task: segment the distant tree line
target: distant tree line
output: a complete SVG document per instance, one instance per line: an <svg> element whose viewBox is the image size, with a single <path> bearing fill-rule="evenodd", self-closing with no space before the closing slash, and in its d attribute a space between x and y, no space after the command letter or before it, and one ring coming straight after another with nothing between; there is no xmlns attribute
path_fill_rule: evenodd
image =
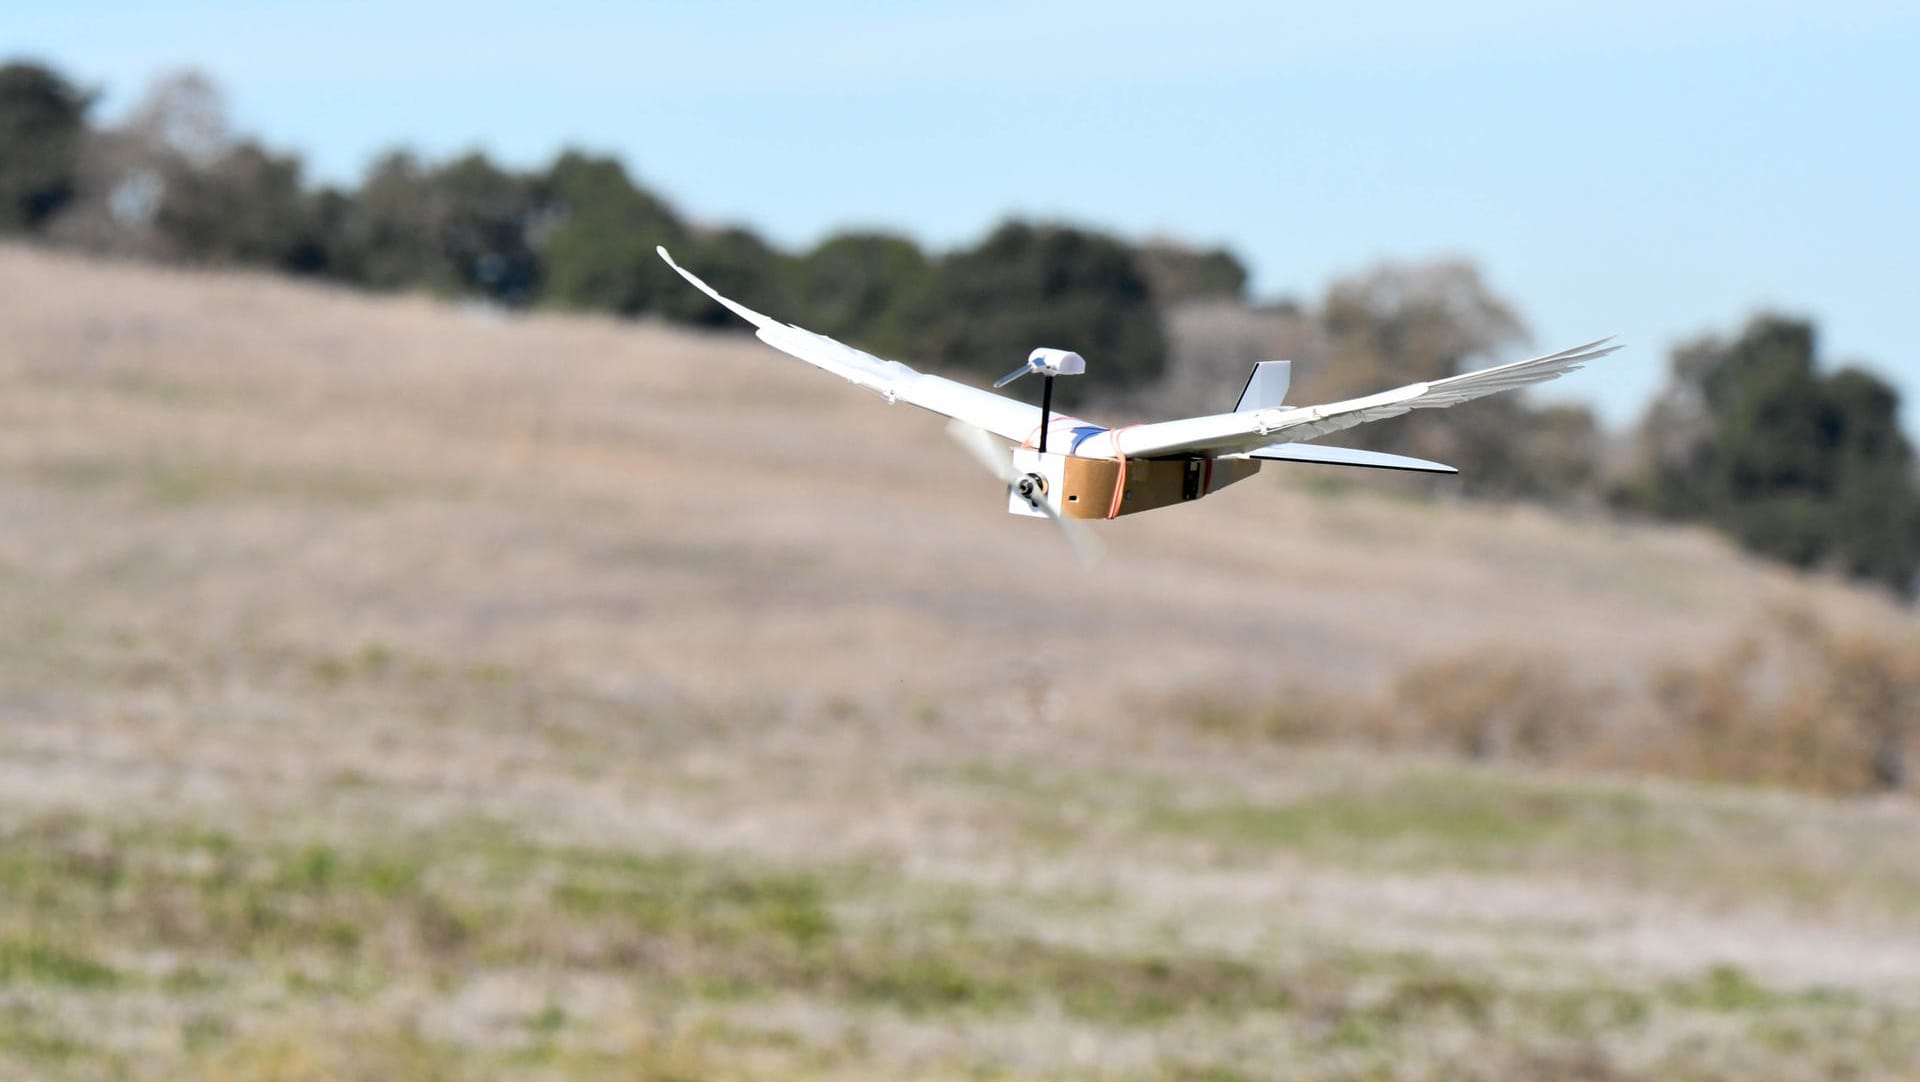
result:
<svg viewBox="0 0 1920 1082"><path fill-rule="evenodd" d="M44 65L14 62L0 73L0 231L32 234L65 246L187 263L262 266L378 290L420 289L517 306L543 305L730 328L739 322L683 282L654 255L658 243L723 292L770 313L812 320L822 331L880 351L911 348L916 361L982 376L1001 374L1037 344L1064 344L1100 359L1091 379L1110 392L1149 385L1162 375L1166 351L1156 300L1214 292L1239 295L1247 275L1233 255L1162 245L1143 249L1091 230L1051 224L1008 222L974 246L928 254L906 237L876 232L839 233L802 252L783 252L743 227L697 227L636 180L616 158L569 150L534 172L504 168L479 152L436 163L399 150L381 157L352 189L306 183L300 159L230 132L219 92L203 77L189 73L165 78L116 126L89 124L92 96Z"/></svg>
<svg viewBox="0 0 1920 1082"><path fill-rule="evenodd" d="M0 231L58 245L181 263L266 267L376 290L424 290L515 307L548 306L732 328L739 322L679 280L653 253L658 243L729 296L872 351L978 378L1001 375L1037 344L1069 346L1095 360L1083 391L1122 406L1225 410L1252 360L1295 358L1295 400L1340 398L1512 358L1529 336L1515 311L1462 262L1386 266L1334 283L1316 304L1252 304L1244 265L1231 253L1162 241L1137 243L1073 225L1008 221L971 246L931 253L901 234L843 231L802 252L781 251L746 228L697 226L634 178L618 159L570 149L538 171L508 170L478 152L436 163L399 150L378 159L353 188L308 183L300 159L231 132L218 90L191 72L160 80L120 124L92 124L93 95L47 66L17 61L0 68ZM1589 411L1506 394L1442 416L1422 412L1354 434L1363 445L1448 461L1462 467L1461 491L1477 496L1608 503L1629 511L1720 527L1754 551L1801 566L1829 568L1912 594L1920 568L1920 490L1912 447L1897 427L1898 393L1861 369L1821 370L1811 324L1765 315L1733 339L1695 342L1676 351L1671 382L1624 448L1606 438Z"/></svg>

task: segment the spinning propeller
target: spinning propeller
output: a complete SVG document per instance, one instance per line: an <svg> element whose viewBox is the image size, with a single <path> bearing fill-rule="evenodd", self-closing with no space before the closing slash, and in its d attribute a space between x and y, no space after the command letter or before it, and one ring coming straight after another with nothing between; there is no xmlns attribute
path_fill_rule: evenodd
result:
<svg viewBox="0 0 1920 1082"><path fill-rule="evenodd" d="M948 435L962 446L990 473L1000 480L1031 507L1052 521L1061 532L1082 564L1090 566L1099 559L1102 551L1098 541L1078 523L1061 515L1048 498L1045 478L1037 473L1024 473L1014 467L1007 449L985 430L954 419L947 426Z"/></svg>

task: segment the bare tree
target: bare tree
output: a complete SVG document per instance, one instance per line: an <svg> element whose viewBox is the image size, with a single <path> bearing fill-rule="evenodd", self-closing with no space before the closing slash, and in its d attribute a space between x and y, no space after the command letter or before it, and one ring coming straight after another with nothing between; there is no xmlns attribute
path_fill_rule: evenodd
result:
<svg viewBox="0 0 1920 1082"><path fill-rule="evenodd" d="M166 74L153 81L120 130L139 142L151 156L177 159L194 168L208 168L233 146L224 96L210 78L200 72L189 69Z"/></svg>
<svg viewBox="0 0 1920 1082"><path fill-rule="evenodd" d="M175 253L156 223L169 192L182 184L190 173L209 168L232 148L224 102L218 89L206 75L191 70L171 73L155 80L122 123L89 131L80 154L76 199L52 225L51 234L59 243L88 250L149 258L167 258Z"/></svg>

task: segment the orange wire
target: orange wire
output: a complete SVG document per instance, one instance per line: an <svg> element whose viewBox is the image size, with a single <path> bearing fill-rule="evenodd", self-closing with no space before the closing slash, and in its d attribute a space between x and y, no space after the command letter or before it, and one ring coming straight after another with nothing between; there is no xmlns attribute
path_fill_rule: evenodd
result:
<svg viewBox="0 0 1920 1082"><path fill-rule="evenodd" d="M1110 520L1118 517L1124 497L1128 466L1127 457L1121 447L1119 438L1122 433L1138 425L1130 425L1111 431L1110 436L1113 451L1119 465L1118 472L1108 513L1106 517Z"/></svg>
<svg viewBox="0 0 1920 1082"><path fill-rule="evenodd" d="M1031 430L1028 436L1020 445L1022 449L1034 449L1036 440L1043 426L1048 428L1048 434L1051 439L1050 425L1065 422L1072 422L1075 426L1085 423L1078 419L1065 415L1061 415L1056 418L1038 424Z"/></svg>

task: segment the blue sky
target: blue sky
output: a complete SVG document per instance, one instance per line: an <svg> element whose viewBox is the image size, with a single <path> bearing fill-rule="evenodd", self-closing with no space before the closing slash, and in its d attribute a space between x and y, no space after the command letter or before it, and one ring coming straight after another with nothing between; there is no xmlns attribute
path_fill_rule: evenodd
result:
<svg viewBox="0 0 1920 1082"><path fill-rule="evenodd" d="M1830 362L1862 361L1903 387L1909 421L1920 417L1920 348L1910 327L1920 267L1920 4L1882 0L1377 3L924 3L824 0L802 4L362 2L72 0L11 11L0 28L0 55L38 55L104 91L104 116L125 108L154 74L188 65L209 72L227 92L237 126L305 154L316 176L350 180L380 149L405 144L439 155L478 146L514 165L538 164L568 143L615 152L695 220L744 222L791 246L850 225L896 228L937 246L965 242L1008 214L1070 219L1137 236L1160 233L1233 248L1251 265L1260 294L1314 297L1332 277L1384 260L1464 254L1522 311L1542 349L1621 331L1630 350L1565 386L1625 424L1662 380L1670 344L1703 331L1729 331L1762 306L1815 317Z"/></svg>

